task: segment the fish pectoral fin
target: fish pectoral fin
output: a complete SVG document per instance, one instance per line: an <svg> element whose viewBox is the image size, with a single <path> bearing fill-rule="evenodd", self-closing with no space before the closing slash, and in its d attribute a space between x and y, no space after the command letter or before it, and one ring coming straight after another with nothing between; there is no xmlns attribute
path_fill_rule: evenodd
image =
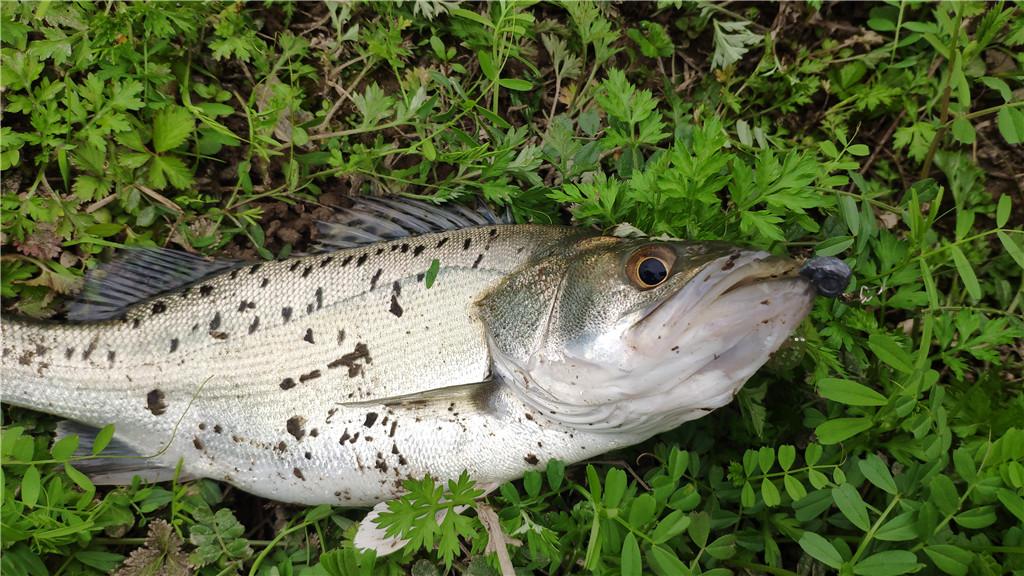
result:
<svg viewBox="0 0 1024 576"><path fill-rule="evenodd" d="M158 295L192 284L217 273L241 266L242 262L229 260L213 260L175 250L158 248L132 248L121 252L111 261L87 273L83 288L68 308L67 316L69 320L84 322L109 320L121 317L130 306Z"/></svg>
<svg viewBox="0 0 1024 576"><path fill-rule="evenodd" d="M395 396L377 398L369 400L338 403L342 406L350 408L373 406L394 406L413 407L442 402L470 402L482 407L487 406L493 393L499 388L500 384L493 379L480 382L461 384Z"/></svg>
<svg viewBox="0 0 1024 576"><path fill-rule="evenodd" d="M55 442L71 435L78 435L79 443L72 462L75 468L88 476L93 483L99 485L127 485L132 483L134 477L138 476L145 482L153 483L173 480L175 476L175 469L158 464L154 458L141 455L131 447L116 438L111 439L99 456L93 456L92 452L99 429L72 421L62 421L57 424ZM191 479L183 474L178 476L179 481Z"/></svg>
<svg viewBox="0 0 1024 576"><path fill-rule="evenodd" d="M376 242L417 235L472 227L514 223L510 215L497 215L481 202L474 208L452 203L441 206L418 200L402 198L349 198L353 205L341 209L327 221L318 221L318 250L325 251L362 246Z"/></svg>

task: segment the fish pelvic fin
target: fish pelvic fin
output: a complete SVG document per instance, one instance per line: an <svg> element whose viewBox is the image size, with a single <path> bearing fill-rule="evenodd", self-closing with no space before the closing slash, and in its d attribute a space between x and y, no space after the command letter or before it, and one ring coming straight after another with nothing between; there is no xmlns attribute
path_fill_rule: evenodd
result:
<svg viewBox="0 0 1024 576"><path fill-rule="evenodd" d="M93 450L99 429L76 422L65 420L57 423L55 442L71 435L77 435L79 439L78 447L72 458L76 458L72 463L75 468L88 476L95 485L131 485L135 476L148 483L169 481L175 479L176 469L158 463L153 457L140 454L134 449L115 437L111 440L98 456L93 456ZM177 477L177 481L185 481L193 478L183 474Z"/></svg>

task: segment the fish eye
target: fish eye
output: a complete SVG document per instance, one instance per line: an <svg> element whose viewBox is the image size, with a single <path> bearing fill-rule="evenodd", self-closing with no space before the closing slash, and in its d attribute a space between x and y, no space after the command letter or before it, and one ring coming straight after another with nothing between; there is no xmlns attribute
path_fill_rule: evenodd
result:
<svg viewBox="0 0 1024 576"><path fill-rule="evenodd" d="M634 253L627 263L626 271L630 281L638 288L645 290L659 286L668 278L674 256L671 251L657 246L649 246Z"/></svg>

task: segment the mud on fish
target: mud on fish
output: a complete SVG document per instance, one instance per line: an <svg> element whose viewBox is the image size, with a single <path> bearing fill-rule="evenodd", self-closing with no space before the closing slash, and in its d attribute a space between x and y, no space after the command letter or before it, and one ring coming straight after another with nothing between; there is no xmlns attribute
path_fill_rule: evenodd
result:
<svg viewBox="0 0 1024 576"><path fill-rule="evenodd" d="M638 442L722 407L803 321L817 292L832 296L844 289L850 271L835 259L794 260L718 242L661 241L604 236L574 227L501 224L488 213L389 200L363 201L323 231L328 251L281 261L256 263L213 261L169 250L131 250L91 274L81 297L61 323L4 317L2 346L3 402L64 417L57 434L79 433L86 454L97 427L115 424L116 436L101 458L75 463L100 483L128 483L135 474L153 482L171 478L180 459L185 476L214 478L266 498L302 504L367 505L395 497L408 477L455 478L465 470L480 484L511 480L555 457L570 463Z"/></svg>

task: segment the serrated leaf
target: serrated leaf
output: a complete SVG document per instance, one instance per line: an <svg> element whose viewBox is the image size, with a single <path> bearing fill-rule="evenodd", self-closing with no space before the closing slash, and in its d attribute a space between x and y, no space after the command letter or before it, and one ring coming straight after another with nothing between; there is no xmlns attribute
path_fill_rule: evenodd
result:
<svg viewBox="0 0 1024 576"><path fill-rule="evenodd" d="M833 378L825 378L818 381L819 392L824 398L841 403L854 406L882 406L889 402L887 398L873 389L856 382L849 380Z"/></svg>
<svg viewBox="0 0 1024 576"><path fill-rule="evenodd" d="M813 558L834 569L839 569L843 563L842 557L836 549L828 540L817 534L806 530L797 542L804 551Z"/></svg>
<svg viewBox="0 0 1024 576"><path fill-rule="evenodd" d="M155 114L153 128L153 145L156 152L161 153L174 149L183 144L193 131L195 118L187 109L176 106L169 106Z"/></svg>

